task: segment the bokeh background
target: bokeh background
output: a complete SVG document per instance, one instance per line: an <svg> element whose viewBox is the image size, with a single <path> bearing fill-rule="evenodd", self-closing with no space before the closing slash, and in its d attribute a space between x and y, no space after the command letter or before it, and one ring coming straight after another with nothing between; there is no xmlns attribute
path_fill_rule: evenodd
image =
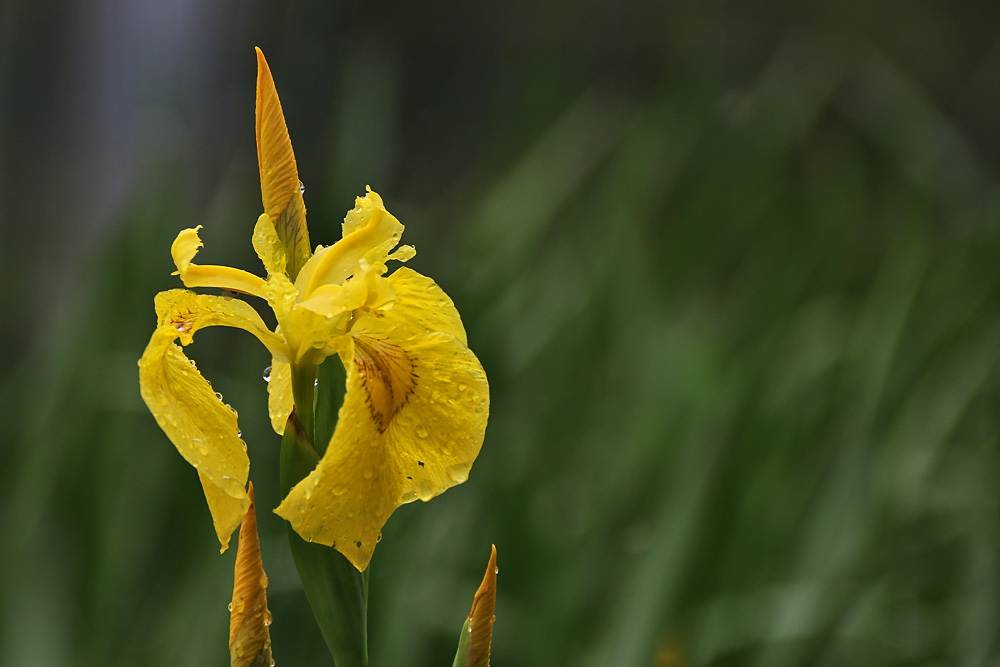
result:
<svg viewBox="0 0 1000 667"><path fill-rule="evenodd" d="M10 665L224 665L234 549L221 556L197 479L156 426L139 398L136 363L154 326L153 294L178 285L167 248L179 229L202 223L206 262L257 268L249 233L261 209L254 143L255 44L269 57L296 150L314 243L333 242L344 214L367 183L382 194L419 253L410 266L435 278L456 301L491 381L492 409L485 445L468 482L427 504L405 505L390 519L372 564L370 637L373 666L448 665L493 542L501 566L493 661L496 666L867 665L997 665L1000 621L1000 290L1000 11L994 3L890 2L667 1L454 3L1 0L0 5L0 344L0 656ZM202 331L189 353L239 413L257 493L278 665L331 665L294 572L276 507L278 439L266 423L265 350L241 331Z"/></svg>

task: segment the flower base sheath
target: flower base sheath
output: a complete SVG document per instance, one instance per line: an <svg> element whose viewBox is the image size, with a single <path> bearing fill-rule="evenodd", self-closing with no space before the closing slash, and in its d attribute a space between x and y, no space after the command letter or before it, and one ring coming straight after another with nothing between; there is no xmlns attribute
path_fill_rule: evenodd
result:
<svg viewBox="0 0 1000 667"><path fill-rule="evenodd" d="M157 327L139 363L141 394L155 418L182 456L198 471L223 551L247 511L249 462L235 414L182 351L200 328L222 325L243 329L256 337L272 354L268 409L274 430L281 434L294 408L292 379L296 372L310 371L331 355L338 355L347 370L347 391L333 436L315 470L292 489L276 510L306 540L336 547L359 571L366 569L384 524L397 506L418 499L427 500L466 479L483 441L489 406L488 383L481 365L468 347L465 331L453 302L431 279L404 267L389 273L389 262L405 262L416 254L411 246L398 246L404 226L386 210L380 197L369 189L345 217L339 242L310 251L301 188L281 108L268 67L258 49L257 136L264 209L253 230L252 243L266 270L266 278L234 268L192 262L202 245L198 227L181 231L170 249L179 277L187 288L219 288L259 298L271 307L278 325L271 332L252 306L240 299L175 289L156 296Z"/></svg>

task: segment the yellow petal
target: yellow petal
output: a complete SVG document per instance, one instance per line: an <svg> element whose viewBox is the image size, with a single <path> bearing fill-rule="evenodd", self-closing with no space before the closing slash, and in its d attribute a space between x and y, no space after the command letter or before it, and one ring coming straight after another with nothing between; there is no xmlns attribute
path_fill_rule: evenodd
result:
<svg viewBox="0 0 1000 667"><path fill-rule="evenodd" d="M258 219L254 229L252 240L255 250L265 267L268 274L285 274L287 261L286 251L275 229L274 225L266 214L262 214Z"/></svg>
<svg viewBox="0 0 1000 667"><path fill-rule="evenodd" d="M273 359L268 384L268 408L272 427L278 435L282 435L288 419L294 407L291 383L291 365Z"/></svg>
<svg viewBox="0 0 1000 667"><path fill-rule="evenodd" d="M294 279L311 254L306 223L306 213L294 156L280 103L271 73L262 52L257 48L258 75L257 80L256 121L257 149L264 209L274 225L278 236L286 248L289 278Z"/></svg>
<svg viewBox="0 0 1000 667"><path fill-rule="evenodd" d="M326 284L338 285L358 270L360 260L365 259L371 267L383 263L389 253L398 243L404 228L402 224L386 210L379 195L369 189L365 197L356 199L356 207L347 214L343 227L343 238L333 245L319 250L306 264L295 283L303 295L308 295L320 286ZM407 252L406 259L413 255Z"/></svg>
<svg viewBox="0 0 1000 667"><path fill-rule="evenodd" d="M250 503L241 524L234 574L233 596L229 607L231 615L229 642L232 667L246 667L271 664L271 643L269 633L271 615L267 608L266 589L268 581L262 564L253 496L253 487L251 482L249 490Z"/></svg>
<svg viewBox="0 0 1000 667"><path fill-rule="evenodd" d="M245 493L249 463L239 432L236 413L224 403L175 342L178 338L185 345L191 342L195 332L207 326L226 325L249 331L285 355L282 341L267 330L256 311L242 300L191 293L185 290L171 290L158 294L155 301L158 325L139 363L141 395L157 422L184 458L198 470L220 542L225 550L231 534L241 520L249 501Z"/></svg>
<svg viewBox="0 0 1000 667"><path fill-rule="evenodd" d="M199 471L199 477L213 521L214 528L222 546L219 552L224 552L228 546L229 538L239 524L247 506L247 500L244 495L232 496L214 483L204 474Z"/></svg>
<svg viewBox="0 0 1000 667"><path fill-rule="evenodd" d="M203 245L198 234L199 227L184 229L177 236L171 247L171 254L182 281L186 287L212 287L229 290L264 298L265 281L259 277L244 271L230 267L211 265L197 265L190 262Z"/></svg>
<svg viewBox="0 0 1000 667"><path fill-rule="evenodd" d="M466 333L459 314L453 302L433 280L408 268L402 267L391 274L387 280L395 293L395 299L392 306L393 318L413 329L427 331L439 331L450 334L460 340L463 345L467 343Z"/></svg>
<svg viewBox="0 0 1000 667"><path fill-rule="evenodd" d="M166 324L155 331L139 363L141 395L159 425L180 453L200 474L222 549L226 549L231 533L239 524L249 500L244 489L248 477L249 461L239 434L236 413L224 404L174 341L178 336L177 330Z"/></svg>
<svg viewBox="0 0 1000 667"><path fill-rule="evenodd" d="M482 444L488 413L488 384L481 365L462 339L447 331L427 331L422 324L441 322L449 329L461 326L456 315L447 315L448 307L437 305L442 293L436 288L423 295L424 304L406 304L399 297L391 310L359 313L353 328L354 356L346 361L347 391L333 437L318 467L289 493L276 512L288 521L304 539L337 547L361 572L367 567L382 527L397 506L418 499L427 500L465 480ZM396 281L405 293L427 279L409 271ZM438 306L446 313L436 319L428 312ZM420 314L416 328L407 318L414 313Z"/></svg>
<svg viewBox="0 0 1000 667"><path fill-rule="evenodd" d="M249 304L237 298L198 294L187 290L176 289L162 292L155 297L154 302L158 320L158 327L172 327L176 336L181 339L182 345L189 345L195 332L209 326L227 326L242 329L254 335L276 358L287 362L288 352L282 339L268 329L259 315Z"/></svg>

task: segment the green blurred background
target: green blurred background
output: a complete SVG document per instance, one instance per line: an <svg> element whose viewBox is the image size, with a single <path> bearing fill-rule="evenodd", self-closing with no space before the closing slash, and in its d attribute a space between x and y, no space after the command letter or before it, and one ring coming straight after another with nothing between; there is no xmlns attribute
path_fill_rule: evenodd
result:
<svg viewBox="0 0 1000 667"><path fill-rule="evenodd" d="M481 3L101 1L0 0L0 259L3 269L0 402L0 654L9 665L224 665L234 549L221 556L195 472L176 453L139 398L136 363L154 326L153 294L178 285L167 248L180 228L204 224L204 261L256 269L249 233L261 209L254 142L255 44L268 56L295 145L314 244L335 241L343 215L369 183L403 222L419 256L409 265L435 279L456 301L491 382L492 406L486 441L468 482L427 504L408 504L392 515L371 566L370 636L373 667L448 665L493 542L501 566L493 658L496 666L865 665L985 665L1000 661L1000 421L1000 197L1000 9L995 3L730 1ZM252 458L278 665L330 665L294 572L276 507L278 441L266 419L265 350L242 331L203 331L189 352L239 413Z"/></svg>

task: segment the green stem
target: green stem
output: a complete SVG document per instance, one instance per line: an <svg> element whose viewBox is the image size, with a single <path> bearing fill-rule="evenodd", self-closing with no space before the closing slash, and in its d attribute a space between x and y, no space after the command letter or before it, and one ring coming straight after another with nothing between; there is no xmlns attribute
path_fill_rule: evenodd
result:
<svg viewBox="0 0 1000 667"><path fill-rule="evenodd" d="M297 418L310 443L315 442L315 427L314 410L316 371L316 366L299 367L291 365L293 399Z"/></svg>

